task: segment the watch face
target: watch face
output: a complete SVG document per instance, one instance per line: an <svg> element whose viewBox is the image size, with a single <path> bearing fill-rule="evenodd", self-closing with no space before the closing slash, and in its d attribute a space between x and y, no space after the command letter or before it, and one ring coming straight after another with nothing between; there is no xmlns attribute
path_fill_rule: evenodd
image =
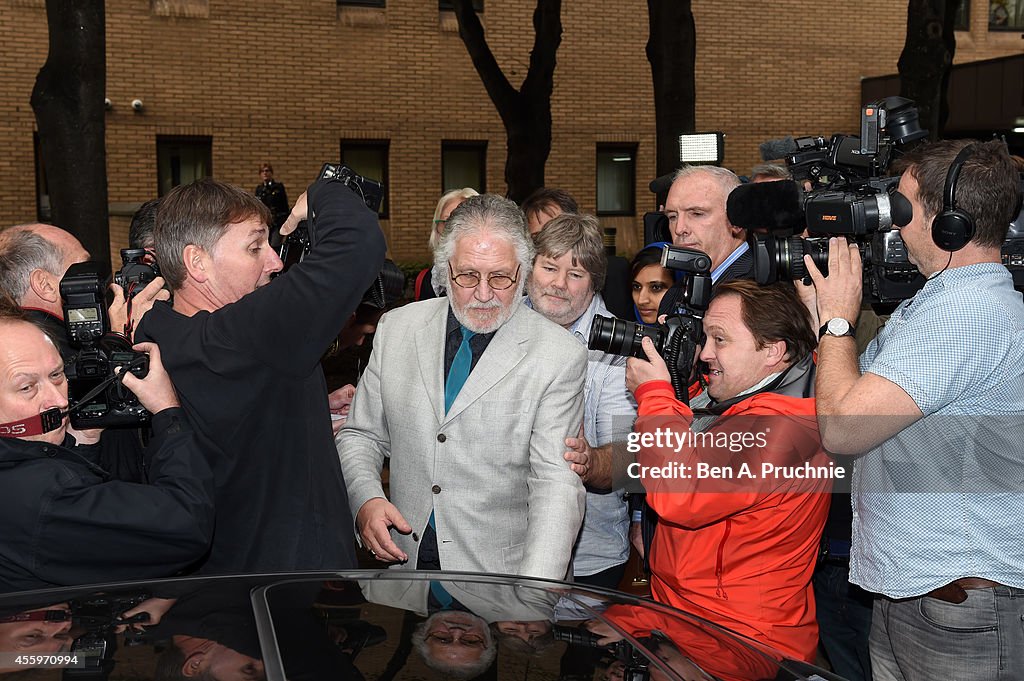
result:
<svg viewBox="0 0 1024 681"><path fill-rule="evenodd" d="M831 335L840 336L848 334L851 328L849 323L846 319L840 318L833 318L827 322L827 332Z"/></svg>

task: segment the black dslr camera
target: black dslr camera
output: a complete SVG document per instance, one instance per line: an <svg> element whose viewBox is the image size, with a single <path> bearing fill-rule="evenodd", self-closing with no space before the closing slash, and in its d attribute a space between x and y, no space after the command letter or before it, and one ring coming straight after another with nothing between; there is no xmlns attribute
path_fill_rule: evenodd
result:
<svg viewBox="0 0 1024 681"><path fill-rule="evenodd" d="M601 637L582 627L574 628L556 624L552 629L553 639L564 642L570 646L574 646L602 651L607 662L617 661L623 665L623 681L649 681L650 677L647 658L632 644L624 639L605 645L599 643ZM645 644L653 643L653 638L644 637L639 640Z"/></svg>
<svg viewBox="0 0 1024 681"><path fill-rule="evenodd" d="M148 598L148 594L128 595L102 595L98 594L87 598L73 600L69 603L71 620L75 629L84 631L72 641L69 653L81 658L81 666L64 669L62 677L64 681L106 681L115 667L114 656L118 648L116 630L121 625L148 622L148 614L144 613L125 619L121 617L123 613L139 605ZM126 646L142 643L144 634L136 634L130 627L125 634Z"/></svg>
<svg viewBox="0 0 1024 681"><path fill-rule="evenodd" d="M362 198L368 208L377 214L384 197L384 191L381 183L358 175L350 168L342 164L325 163L316 179L337 179ZM278 253L284 265L283 271L287 270L290 266L302 260L312 247L309 227L306 221L302 221L293 232L283 238Z"/></svg>
<svg viewBox="0 0 1024 681"><path fill-rule="evenodd" d="M159 267L155 260L151 259L148 252L144 249L120 249L122 261L122 268L114 274L113 282L124 289L126 299L130 299L160 275Z"/></svg>
<svg viewBox="0 0 1024 681"><path fill-rule="evenodd" d="M143 379L148 372L148 355L134 351L126 337L110 332L106 306L106 294L111 279L99 263L85 262L71 265L60 284L66 331L69 343L79 351L65 366L69 394L71 426L79 430L112 426L137 426L149 422L150 414L139 402L137 397L122 384L115 371L119 366Z"/></svg>
<svg viewBox="0 0 1024 681"><path fill-rule="evenodd" d="M649 326L612 317L595 316L591 330L588 348L618 355L646 358L641 344L644 336L651 338L659 354L665 359L677 398L686 403L696 347L704 342L702 320L711 298L711 258L700 250L666 245L663 250L661 262L662 266L685 274L670 290L675 304L663 323Z"/></svg>

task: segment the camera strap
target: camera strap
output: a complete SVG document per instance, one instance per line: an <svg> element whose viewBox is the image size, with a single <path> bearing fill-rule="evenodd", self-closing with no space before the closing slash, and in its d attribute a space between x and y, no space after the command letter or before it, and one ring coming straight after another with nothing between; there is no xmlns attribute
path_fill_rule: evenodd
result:
<svg viewBox="0 0 1024 681"><path fill-rule="evenodd" d="M72 619L70 611L66 610L51 609L49 610L37 610L19 613L14 615L0 617L0 623L12 623L32 621L45 622L64 622Z"/></svg>
<svg viewBox="0 0 1024 681"><path fill-rule="evenodd" d="M40 435L54 430L60 427L67 412L55 407L27 419L0 424L0 437L17 438Z"/></svg>

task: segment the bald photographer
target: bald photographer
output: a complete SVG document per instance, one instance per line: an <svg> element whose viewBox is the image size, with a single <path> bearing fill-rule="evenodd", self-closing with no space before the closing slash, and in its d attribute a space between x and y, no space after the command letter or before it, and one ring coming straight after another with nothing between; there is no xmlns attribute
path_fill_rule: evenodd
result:
<svg viewBox="0 0 1024 681"><path fill-rule="evenodd" d="M169 576L196 564L207 551L213 531L213 478L153 344L137 344L136 350L148 352L148 372L142 378L127 370L121 380L151 413L154 436L144 452L148 484L118 481L98 464L100 445L82 446L68 428L68 394L63 361L54 341L8 300L0 303L0 427L0 512L4 540L0 545L0 592L99 582Z"/></svg>

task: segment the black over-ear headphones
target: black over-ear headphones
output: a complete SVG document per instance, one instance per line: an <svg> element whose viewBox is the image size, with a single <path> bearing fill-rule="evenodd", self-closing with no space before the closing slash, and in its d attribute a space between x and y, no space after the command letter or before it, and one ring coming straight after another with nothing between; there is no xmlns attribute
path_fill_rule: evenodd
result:
<svg viewBox="0 0 1024 681"><path fill-rule="evenodd" d="M944 251L953 252L960 250L972 239L975 233L975 221L971 214L957 208L955 197L957 181L962 168L968 158L974 153L976 145L970 144L962 149L957 155L949 168L945 182L943 196L943 210L933 219L931 231L933 242Z"/></svg>

